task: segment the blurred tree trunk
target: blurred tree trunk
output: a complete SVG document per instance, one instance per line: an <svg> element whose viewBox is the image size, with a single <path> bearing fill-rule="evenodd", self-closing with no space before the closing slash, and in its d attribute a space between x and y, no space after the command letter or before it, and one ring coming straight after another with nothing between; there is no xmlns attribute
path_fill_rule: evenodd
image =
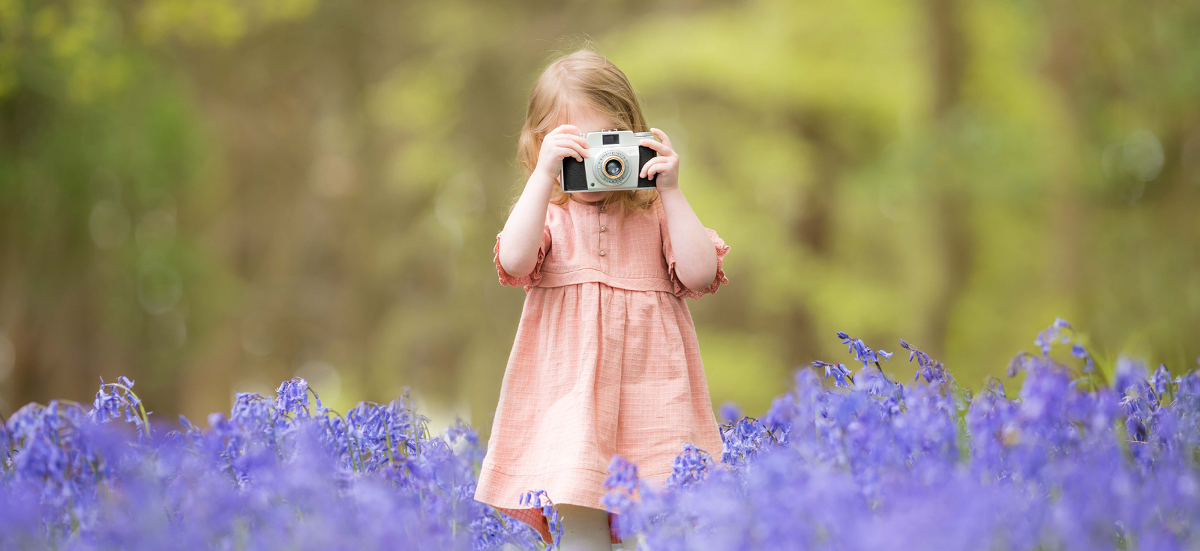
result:
<svg viewBox="0 0 1200 551"><path fill-rule="evenodd" d="M787 126L812 148L813 179L805 189L801 213L792 226L793 238L804 246L814 258L823 261L830 261L831 243L830 236L833 225L833 209L836 202L836 190L846 155L831 136L828 117L812 112L791 112L786 118ZM797 299L784 323L784 350L786 366L805 366L818 356L820 351L819 338L809 305Z"/></svg>
<svg viewBox="0 0 1200 551"><path fill-rule="evenodd" d="M788 126L813 148L813 182L805 189L803 209L793 228L794 237L819 258L828 258L830 251L830 232L833 206L836 202L836 190L846 155L832 138L827 117L812 112L806 113L791 113L788 119Z"/></svg>
<svg viewBox="0 0 1200 551"><path fill-rule="evenodd" d="M1055 248L1053 272L1055 285L1062 296L1072 296L1078 280L1081 263L1080 253L1080 228L1083 217L1080 202L1080 161L1079 145L1087 142L1081 134L1081 126L1084 115L1078 102L1079 78L1077 67L1080 62L1080 30L1076 27L1075 8L1072 0L1055 0L1049 4L1049 55L1043 70L1049 81L1058 89L1064 117L1061 130L1069 139L1061 140L1059 147L1064 148L1051 165L1054 177L1049 184L1054 213L1051 222Z"/></svg>
<svg viewBox="0 0 1200 551"><path fill-rule="evenodd" d="M128 354L115 353L105 340L102 296L93 291L108 282L96 267L95 250L86 224L92 205L79 189L55 180L87 170L82 164L70 158L51 168L41 164L36 154L53 142L62 125L73 124L85 129L91 121L77 112L58 110L40 90L20 88L0 103L0 148L10 168L4 172L0 192L0 246L0 335L10 340L15 354L7 380L0 380L0 402L7 402L8 413L32 401L44 403L57 398L89 400L104 369L119 367L129 359Z"/></svg>
<svg viewBox="0 0 1200 551"><path fill-rule="evenodd" d="M929 29L934 97L933 109L934 155L931 170L935 224L943 250L943 279L941 287L929 310L926 331L930 352L936 356L945 354L949 322L955 305L966 288L972 263L972 234L968 220L971 203L968 194L953 165L956 161L953 148L957 132L955 111L961 99L961 86L967 58L960 20L960 6L956 0L925 0Z"/></svg>
<svg viewBox="0 0 1200 551"><path fill-rule="evenodd" d="M718 110L732 113L747 120L779 120L783 128L812 149L813 177L807 186L800 179L780 183L804 188L799 215L791 222L790 234L792 241L798 243L816 260L830 261L832 226L837 184L849 156L832 137L831 117L818 111L793 108L779 109L773 105L751 104L731 99L709 87L682 85L673 90L682 101L714 106ZM780 315L761 319L745 311L733 312L732 308L736 301L723 303L728 310L708 321L740 320L740 327L774 334L781 344L785 373L789 377L795 367L807 365L819 356L821 347L812 309L801 297L788 296L789 308ZM717 142L709 157L720 158L722 153ZM737 174L729 174L730 181L736 180ZM734 293L744 291L730 289Z"/></svg>

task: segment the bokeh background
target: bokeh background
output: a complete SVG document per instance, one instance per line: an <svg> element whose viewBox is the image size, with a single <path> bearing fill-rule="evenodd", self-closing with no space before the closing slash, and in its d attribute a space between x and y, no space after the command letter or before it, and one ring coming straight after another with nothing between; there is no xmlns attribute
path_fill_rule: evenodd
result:
<svg viewBox="0 0 1200 551"><path fill-rule="evenodd" d="M1165 364L1177 374L1196 366L1200 341L1200 3L1187 0L858 0L467 2L456 0L0 0L0 414L57 397L89 402L101 376L129 375L159 420L229 409L235 391L271 392L282 379L302 375L339 411L361 400L390 401L407 385L436 428L461 415L487 435L525 293L498 283L491 247L523 183L515 164L516 141L532 81L553 54L588 43L624 69L642 98L649 122L669 133L681 154L681 185L704 224L718 231L732 248L725 264L730 285L689 304L696 322L714 406L732 399L757 416L789 385L793 370L814 360L852 361L833 334L840 329L894 353L901 336L943 360L964 387L978 388L1058 316L1072 321L1105 369L1122 353ZM911 379L914 369L901 354L883 366L897 378Z"/></svg>

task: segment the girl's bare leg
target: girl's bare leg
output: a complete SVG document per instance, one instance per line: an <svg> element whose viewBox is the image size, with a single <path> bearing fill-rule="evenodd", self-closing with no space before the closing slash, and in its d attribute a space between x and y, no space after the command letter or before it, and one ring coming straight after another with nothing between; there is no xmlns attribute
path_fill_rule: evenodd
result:
<svg viewBox="0 0 1200 551"><path fill-rule="evenodd" d="M563 528L563 534L561 540L561 550L566 551L612 551L612 546L607 511L593 508L568 504L558 504L558 508Z"/></svg>

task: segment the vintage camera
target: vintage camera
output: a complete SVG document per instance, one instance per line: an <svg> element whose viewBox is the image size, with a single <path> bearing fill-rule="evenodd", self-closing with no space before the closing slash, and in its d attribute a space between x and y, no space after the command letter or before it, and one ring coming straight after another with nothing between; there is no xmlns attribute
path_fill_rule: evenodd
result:
<svg viewBox="0 0 1200 551"><path fill-rule="evenodd" d="M563 158L561 182L563 192L580 192L618 190L635 190L641 188L656 188L655 181L639 176L642 166L658 154L652 149L638 144L641 139L656 139L652 133L613 130L580 134L586 138L588 155L582 162L572 157Z"/></svg>

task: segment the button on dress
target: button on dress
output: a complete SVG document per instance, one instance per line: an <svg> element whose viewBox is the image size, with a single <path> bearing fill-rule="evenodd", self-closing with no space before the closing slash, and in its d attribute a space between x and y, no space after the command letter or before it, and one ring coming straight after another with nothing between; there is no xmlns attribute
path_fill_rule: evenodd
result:
<svg viewBox="0 0 1200 551"><path fill-rule="evenodd" d="M692 443L719 459L722 441L711 403L693 322L683 297L700 298L728 282L721 263L729 248L713 229L705 228L718 256L716 278L706 289L688 290L677 278L665 213L659 200L648 211L620 214L620 210L570 199L562 206L550 203L535 268L520 279L507 273L499 263L498 252L502 234L498 234L493 256L501 285L523 286L527 296L507 366L474 498L536 529L547 543L552 541L541 510L520 505L521 493L542 488L555 504L572 504L604 510L600 502L609 461L616 453L638 464L639 478L653 486L662 487L684 443Z"/></svg>

